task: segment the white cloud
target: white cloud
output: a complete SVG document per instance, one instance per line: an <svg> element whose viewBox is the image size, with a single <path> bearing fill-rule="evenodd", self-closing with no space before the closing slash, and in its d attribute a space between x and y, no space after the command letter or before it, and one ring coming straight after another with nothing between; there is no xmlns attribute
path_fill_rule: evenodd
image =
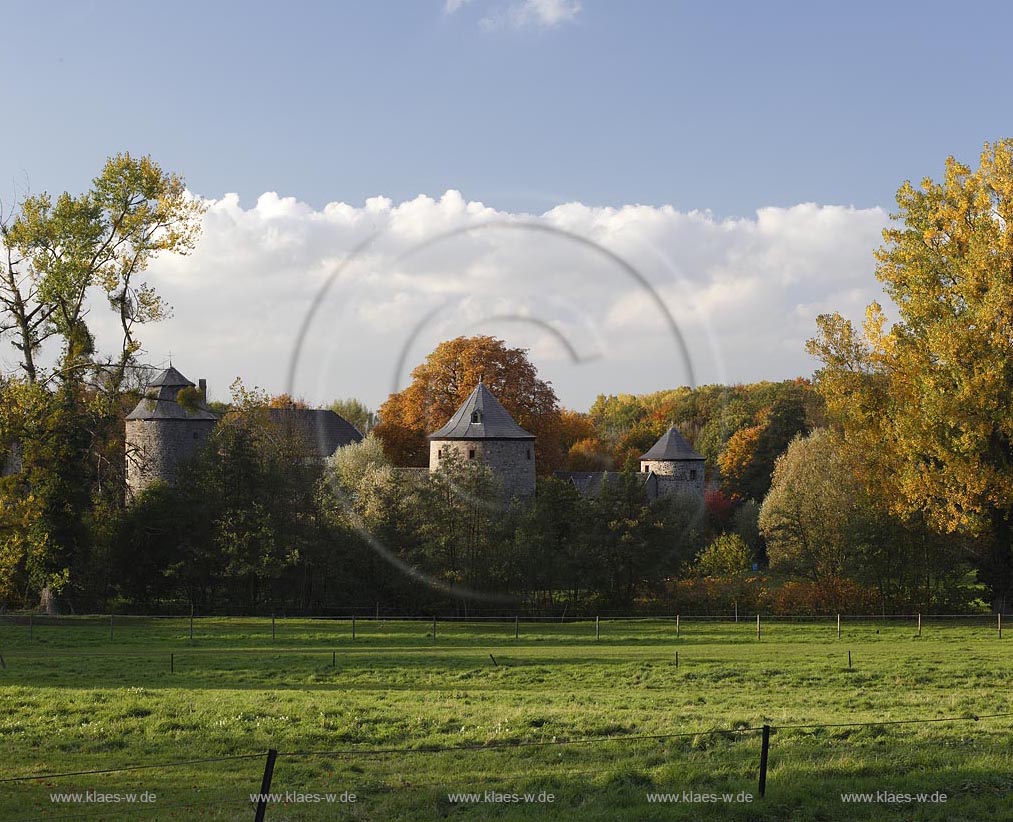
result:
<svg viewBox="0 0 1013 822"><path fill-rule="evenodd" d="M575 20L582 7L579 0L516 0L507 5L496 8L481 19L480 25L488 30L506 27L518 29L527 27L550 28ZM446 0L444 7L445 14L452 15L472 0Z"/></svg>
<svg viewBox="0 0 1013 822"><path fill-rule="evenodd" d="M174 364L192 379L208 377L213 395L224 398L235 375L275 392L286 390L296 333L329 278L335 278L309 330L294 378L294 391L315 403L353 395L375 406L439 341L463 334L490 333L530 350L540 373L552 381L565 404L585 409L599 392L645 392L687 383L788 378L813 372L803 342L815 332L815 315L833 309L857 318L869 300L882 299L871 255L889 218L884 210L803 204L788 208L763 208L752 218L720 219L709 213L639 205L605 208L567 202L539 215L500 211L451 190L436 198L423 196L399 203L378 195L359 205L336 202L319 209L269 191L246 209L232 193L210 202L199 247L191 256L156 259L146 278L175 306L172 319L141 331L150 361L163 361L171 349ZM115 324L98 303L90 318L105 351L116 347ZM658 301L673 318L686 345L693 373L685 371L682 352Z"/></svg>

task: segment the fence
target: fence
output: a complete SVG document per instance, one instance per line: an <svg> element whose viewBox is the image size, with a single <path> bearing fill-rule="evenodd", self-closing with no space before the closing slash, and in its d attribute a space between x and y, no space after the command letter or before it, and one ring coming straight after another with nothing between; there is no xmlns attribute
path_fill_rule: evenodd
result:
<svg viewBox="0 0 1013 822"><path fill-rule="evenodd" d="M911 628L919 638L926 632L956 625L975 627L1000 639L1003 635L1003 615L847 615L769 616L756 613L718 616L678 615L663 617L525 617L437 616L248 618L181 616L88 615L84 616L0 615L0 655L8 648L34 644L59 646L60 640L78 645L84 643L147 644L154 640L186 643L190 646L211 643L285 643L302 645L386 638L404 641L438 641L500 639L622 640L639 636L678 640L709 625L739 625L760 641L766 631L778 626L825 625L838 640L859 629Z"/></svg>
<svg viewBox="0 0 1013 822"><path fill-rule="evenodd" d="M0 789L31 783L44 783L49 787L65 779L199 767L203 772L213 765L240 763L259 766L245 772L248 779L248 794L231 799L233 818L252 818L257 822L264 822L272 806L291 803L295 797L327 797L329 802L368 801L369 796L347 789L340 794L317 794L307 785L281 785L274 779L278 760L321 760L333 767L334 763L352 764L394 757L433 758L455 753L473 754L517 751L530 748L552 749L622 745L646 742L667 742L704 737L750 737L759 739L758 751L754 751L756 797L764 800L770 788L776 796L777 785L768 782L770 764L778 755L779 748L771 742L779 732L850 728L879 728L946 723L970 723L1013 718L1013 713L988 714L817 724L765 724L760 727L736 727L720 729L703 729L660 734L624 735L557 740L537 740L479 744L467 744L413 748L405 747L343 748L330 750L280 751L272 748L266 752L87 770L0 777ZM81 794L49 791L55 812L19 817L23 822L64 819L88 819L91 809L88 804L76 804L74 814L63 814L68 802L54 801L53 797L73 797ZM188 801L157 804L159 819L169 810L221 808L218 800ZM135 802L136 808L117 807L116 813L127 818L150 818L157 801L156 797L149 802L142 798ZM481 794L449 791L446 795L451 805L481 801ZM662 801L673 794L644 792L645 802ZM551 776L586 774L586 770L569 771L554 769ZM108 819L109 806L95 808L95 818ZM421 783L450 789L452 780ZM518 774L506 774L503 779L518 779ZM416 779L409 789L417 789L420 784Z"/></svg>

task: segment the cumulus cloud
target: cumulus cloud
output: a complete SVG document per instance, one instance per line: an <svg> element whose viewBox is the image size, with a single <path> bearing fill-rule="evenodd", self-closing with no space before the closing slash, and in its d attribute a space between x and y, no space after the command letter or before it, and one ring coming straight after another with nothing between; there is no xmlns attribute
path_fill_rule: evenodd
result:
<svg viewBox="0 0 1013 822"><path fill-rule="evenodd" d="M577 0L517 0L507 5L497 7L481 19L480 25L488 30L506 27L517 29L528 27L551 28L574 20L581 10L581 3ZM472 0L445 0L444 11L448 15L456 12Z"/></svg>
<svg viewBox="0 0 1013 822"><path fill-rule="evenodd" d="M541 374L551 380L566 405L586 409L598 393L645 392L684 384L778 379L810 374L815 366L803 350L817 314L834 309L856 317L879 292L872 253L889 218L884 210L803 204L788 208L764 208L750 218L720 219L710 213L640 205L606 208L566 202L538 215L499 210L451 190L436 198L423 195L400 203L376 196L359 205L335 202L319 209L269 191L245 207L233 193L209 202L202 239L192 256L158 258L146 278L174 305L174 317L141 332L149 360L161 363L171 350L174 364L192 379L208 377L213 395L223 399L234 376L278 393L288 388L316 403L353 395L376 407L408 374L440 340L486 332L528 349ZM91 319L105 350L117 345L112 319L96 309ZM289 368L298 330L312 316L295 370Z"/></svg>

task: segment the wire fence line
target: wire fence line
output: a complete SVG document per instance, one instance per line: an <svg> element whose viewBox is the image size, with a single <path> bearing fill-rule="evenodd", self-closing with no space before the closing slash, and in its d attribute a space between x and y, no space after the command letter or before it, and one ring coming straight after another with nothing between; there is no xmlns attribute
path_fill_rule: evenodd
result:
<svg viewBox="0 0 1013 822"><path fill-rule="evenodd" d="M403 633L401 639L417 640L422 636L409 633L421 628L427 640L465 639L468 629L485 639L510 636L516 641L535 635L538 639L629 638L622 633L656 629L655 640L683 638L683 634L711 626L742 626L761 640L764 627L829 626L841 640L846 630L914 629L921 638L923 632L957 627L978 628L1002 639L1004 626L1003 615L934 615L912 614L879 616L838 614L834 615L782 616L744 613L736 616L691 615L608 617L571 616L566 618L473 616L469 617L444 617L429 615L386 617L333 616L329 617L244 617L105 615L78 616L0 615L0 671L7 666L3 653L26 643L50 641L64 629L77 640L77 632L90 629L90 639L107 638L110 645L134 633L133 640L188 641L190 649L207 640L263 643L268 636L272 643L287 637L298 643L372 639ZM136 631L153 631L161 635L138 637Z"/></svg>
<svg viewBox="0 0 1013 822"><path fill-rule="evenodd" d="M994 620L999 612L957 613L910 612L875 613L871 614L839 612L804 614L776 614L771 611L743 610L712 613L681 612L668 614L616 614L605 611L593 614L536 615L520 613L489 615L476 614L470 615L432 613L422 614L361 614L345 612L322 615L278 614L263 614L195 613L191 616L197 621L214 620L268 622L272 620L317 622L357 620L363 622L431 621L435 617L441 622L511 622L518 618L523 622L546 622L569 623L592 622L596 619L633 622L670 621L680 617L685 620L710 621L740 621L754 618L758 613L765 619L776 621L819 621L841 619L874 621L887 620L915 620L920 616L927 619ZM0 620L22 624L30 620L76 622L99 619L104 620L186 620L191 618L190 614L156 613L121 613L47 614L43 613L0 610ZM1013 616L1013 612L1007 612L1005 616Z"/></svg>
<svg viewBox="0 0 1013 822"><path fill-rule="evenodd" d="M968 713L952 716L907 718L835 723L808 723L783 725L768 723L758 726L739 725L728 728L709 728L654 734L616 734L568 739L530 740L509 740L449 745L424 745L413 747L348 748L302 751L275 751L275 757L372 757L396 755L434 755L452 752L471 751L509 750L532 747L555 747L655 741L713 735L722 736L762 733L766 727L769 732L849 727L867 727L962 722L977 722L990 719L1013 718L1013 712L994 713ZM259 752L109 768L35 774L0 778L0 784L52 780L68 777L109 774L144 770L165 769L196 765L265 758L266 752Z"/></svg>

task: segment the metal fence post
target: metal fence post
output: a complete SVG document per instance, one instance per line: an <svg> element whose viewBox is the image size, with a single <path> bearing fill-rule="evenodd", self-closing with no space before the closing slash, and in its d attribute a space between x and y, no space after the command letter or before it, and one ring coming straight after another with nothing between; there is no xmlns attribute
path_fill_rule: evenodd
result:
<svg viewBox="0 0 1013 822"><path fill-rule="evenodd" d="M268 795L270 791L276 757L278 752L274 749L268 749L267 756L255 818L255 822L264 822L268 801Z"/></svg>
<svg viewBox="0 0 1013 822"><path fill-rule="evenodd" d="M770 734L771 727L767 724L762 725L762 735L761 750L759 770L759 780L758 791L761 798L765 796Z"/></svg>

